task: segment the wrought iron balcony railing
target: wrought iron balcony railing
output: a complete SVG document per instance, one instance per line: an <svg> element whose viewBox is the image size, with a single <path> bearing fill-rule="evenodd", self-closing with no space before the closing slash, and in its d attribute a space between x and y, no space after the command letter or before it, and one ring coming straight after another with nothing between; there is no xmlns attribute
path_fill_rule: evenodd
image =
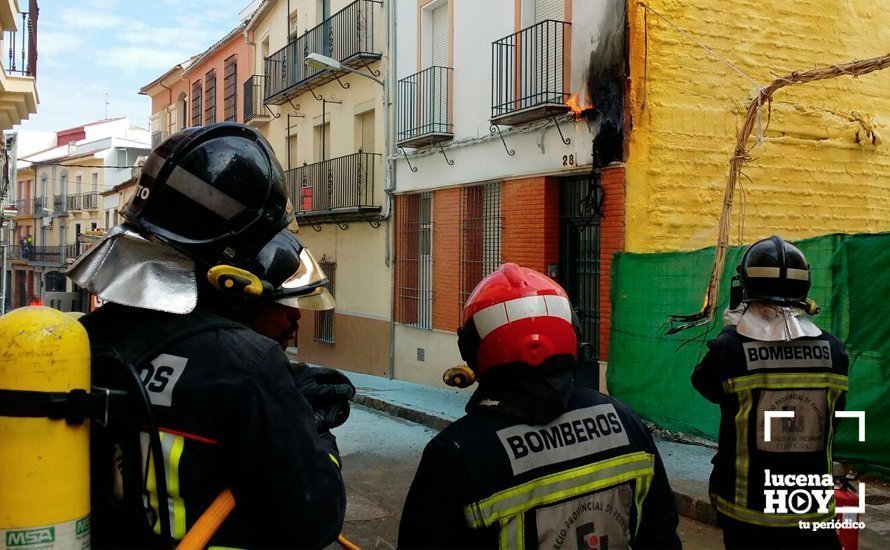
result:
<svg viewBox="0 0 890 550"><path fill-rule="evenodd" d="M82 195L69 195L67 198L67 211L80 211L82 208L83 199L82 201Z"/></svg>
<svg viewBox="0 0 890 550"><path fill-rule="evenodd" d="M158 146L162 141L168 137L168 132L162 130L160 131L156 131L151 134L151 147L154 148Z"/></svg>
<svg viewBox="0 0 890 550"><path fill-rule="evenodd" d="M313 220L330 216L331 221L338 221L355 214L365 215L380 212L380 205L375 205L375 176L381 154L361 152L303 166L289 170L285 174L288 191L292 201L296 206L298 218Z"/></svg>
<svg viewBox="0 0 890 550"><path fill-rule="evenodd" d="M65 215L67 211L66 206L67 206L66 195L53 195L53 206L52 215L56 216L61 215Z"/></svg>
<svg viewBox="0 0 890 550"><path fill-rule="evenodd" d="M258 119L258 121L268 121L270 113L264 105L263 100L265 96L266 83L267 77L264 75L253 75L243 83L243 99L244 103L243 108L244 118L244 122L247 123L254 119Z"/></svg>
<svg viewBox="0 0 890 550"><path fill-rule="evenodd" d="M279 105L308 90L309 86L322 84L330 81L341 74L333 70L307 67L303 61L309 53L318 53L335 59L343 65L351 68L366 67L372 61L379 59L382 54L380 45L375 45L375 10L380 8L381 0L356 0L265 59L265 73L267 77L264 102Z"/></svg>
<svg viewBox="0 0 890 550"><path fill-rule="evenodd" d="M449 92L452 69L448 67L434 66L399 80L397 87L397 141L399 146L418 147L452 139L453 136L449 110Z"/></svg>
<svg viewBox="0 0 890 550"><path fill-rule="evenodd" d="M565 63L570 46L567 42L570 23L552 20L546 20L492 43L492 102L491 121L495 124L515 125L568 111L569 107L565 103L568 98L568 74Z"/></svg>
<svg viewBox="0 0 890 550"><path fill-rule="evenodd" d="M82 208L85 210L96 210L99 208L98 203L98 199L99 195L98 192L89 192L82 195Z"/></svg>
<svg viewBox="0 0 890 550"><path fill-rule="evenodd" d="M34 200L34 208L33 212L35 217L40 217L48 215L51 212L45 211L47 203L46 197L36 197Z"/></svg>
<svg viewBox="0 0 890 550"><path fill-rule="evenodd" d="M29 0L29 11L20 13L21 17L20 31L6 31L5 42L9 47L6 68L7 72L36 78L37 60L38 51L37 46L37 23L39 10L36 0Z"/></svg>
<svg viewBox="0 0 890 550"><path fill-rule="evenodd" d="M45 264L61 265L67 256L67 245L55 245L53 246L34 246L30 247L24 246L22 247L24 259L30 262Z"/></svg>
<svg viewBox="0 0 890 550"><path fill-rule="evenodd" d="M16 217L33 217L35 214L35 199L19 199L16 201L17 209Z"/></svg>

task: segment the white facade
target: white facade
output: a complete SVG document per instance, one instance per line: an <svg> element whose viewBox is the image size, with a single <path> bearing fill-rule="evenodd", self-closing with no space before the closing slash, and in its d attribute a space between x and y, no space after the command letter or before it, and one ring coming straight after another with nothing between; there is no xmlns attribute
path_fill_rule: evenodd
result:
<svg viewBox="0 0 890 550"><path fill-rule="evenodd" d="M431 41L432 11L444 4L451 12L452 106L453 140L441 143L448 158L454 161L454 166L446 164L438 145L406 150L416 172L409 170L403 156L399 155L395 159L397 192L402 193L463 184L529 176L557 174L590 165L592 161L592 130L585 121L576 121L565 116L558 117L563 136L572 142L565 145L551 119L546 118L518 126L500 126L508 149L515 150L515 155L509 157L498 135L490 133L492 72L492 42L534 24L535 0L521 0L518 15L515 0L488 0L484 2L469 2L438 0L418 8L415 2L395 2L396 81L431 66ZM570 73L568 92L578 92L581 104L588 104L586 88L587 72L591 51L596 49L608 17L609 0L565 0L565 12L571 15Z"/></svg>

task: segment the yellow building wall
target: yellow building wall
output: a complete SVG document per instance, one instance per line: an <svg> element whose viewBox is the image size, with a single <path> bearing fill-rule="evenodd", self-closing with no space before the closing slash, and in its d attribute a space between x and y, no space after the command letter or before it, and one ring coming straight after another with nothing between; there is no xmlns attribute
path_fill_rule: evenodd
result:
<svg viewBox="0 0 890 550"><path fill-rule="evenodd" d="M629 107L630 120L627 195L626 249L631 252L654 252L693 249L715 245L730 157L756 85L718 60L635 0L628 0L630 73ZM890 69L857 78L844 77L785 88L775 94L769 119L766 105L763 110L764 143L752 151L753 160L746 165L734 205L731 244L739 243L739 216L742 212L742 242L746 243L776 233L792 240L837 232L848 233L890 231ZM714 51L762 86L787 73L874 57L890 53L890 27L886 23L890 0L851 0L844 2L797 0L766 4L749 0L658 0L651 7Z"/></svg>

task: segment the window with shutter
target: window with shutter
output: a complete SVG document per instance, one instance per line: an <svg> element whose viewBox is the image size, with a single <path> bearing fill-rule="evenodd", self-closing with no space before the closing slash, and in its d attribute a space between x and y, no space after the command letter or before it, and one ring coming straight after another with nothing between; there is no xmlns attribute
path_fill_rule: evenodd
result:
<svg viewBox="0 0 890 550"><path fill-rule="evenodd" d="M233 55L225 60L224 65L224 119L227 121L236 121L237 117L237 88L236 84L237 64L237 56Z"/></svg>
<svg viewBox="0 0 890 550"><path fill-rule="evenodd" d="M375 136L375 112L372 110L360 115L361 141L359 145L362 152L367 153L376 153Z"/></svg>
<svg viewBox="0 0 890 550"><path fill-rule="evenodd" d="M434 66L441 66L445 67L449 66L450 51L449 46L449 7L447 2L433 10L432 15L431 42L431 64Z"/></svg>
<svg viewBox="0 0 890 550"><path fill-rule="evenodd" d="M315 126L315 131L314 150L316 163L329 159L331 157L330 140L330 123L325 123L327 124Z"/></svg>
<svg viewBox="0 0 890 550"><path fill-rule="evenodd" d="M548 20L563 21L565 17L565 0L535 0L534 11L535 28L531 36L534 43L531 51L524 52L528 59L528 64L524 69L530 71L530 77L523 80L529 88L525 90L525 107L550 102L563 103L563 52L562 33L557 31L554 23L542 23Z"/></svg>
<svg viewBox="0 0 890 550"><path fill-rule="evenodd" d="M202 83L200 78L192 83L192 107L191 126L200 126L202 121Z"/></svg>
<svg viewBox="0 0 890 550"><path fill-rule="evenodd" d="M550 20L563 21L565 14L565 0L535 0L535 24L545 20Z"/></svg>
<svg viewBox="0 0 890 550"><path fill-rule="evenodd" d="M217 122L216 87L216 82L217 78L215 69L206 73L204 86L205 90L204 124L211 124Z"/></svg>

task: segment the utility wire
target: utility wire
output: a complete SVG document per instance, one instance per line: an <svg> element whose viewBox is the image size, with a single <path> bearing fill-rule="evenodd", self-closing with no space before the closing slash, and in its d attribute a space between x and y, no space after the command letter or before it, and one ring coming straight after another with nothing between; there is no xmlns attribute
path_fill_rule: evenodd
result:
<svg viewBox="0 0 890 550"><path fill-rule="evenodd" d="M141 168L141 166L128 165L124 166L94 165L73 164L35 161L25 161L23 162L31 162L31 167L57 166L68 167L95 168L120 169Z"/></svg>
<svg viewBox="0 0 890 550"><path fill-rule="evenodd" d="M651 12L691 40L714 57L729 67L743 77L755 85L760 90L763 86L746 74L730 62L709 48L689 33L671 21L647 4L641 2L640 5L645 9Z"/></svg>

